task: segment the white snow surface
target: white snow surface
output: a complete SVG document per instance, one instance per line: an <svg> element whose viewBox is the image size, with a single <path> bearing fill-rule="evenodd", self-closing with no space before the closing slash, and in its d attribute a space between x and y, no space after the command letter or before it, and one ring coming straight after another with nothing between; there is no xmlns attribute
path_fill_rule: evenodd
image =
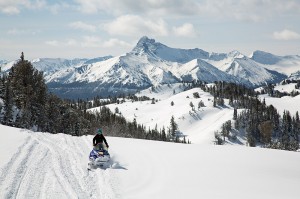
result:
<svg viewBox="0 0 300 199"><path fill-rule="evenodd" d="M284 198L295 199L299 198L300 164L300 153L266 149L230 146L202 145L193 144L189 145L143 140L107 137L110 147L110 152L113 160L112 167L105 169L98 169L88 172L87 164L93 136L74 137L69 135L34 132L0 125L0 198L61 198L94 198L111 199L116 198L151 199L155 198L174 199L187 198L191 199L196 198L250 199L255 198L278 199Z"/></svg>
<svg viewBox="0 0 300 199"><path fill-rule="evenodd" d="M300 95L298 95L294 97L289 96L285 96L280 98L271 97L266 94L258 96L262 99L266 98L265 99L265 101L267 105L272 105L278 110L281 115L283 115L283 112L286 110L290 112L292 116L295 116L296 112L300 113Z"/></svg>
<svg viewBox="0 0 300 199"><path fill-rule="evenodd" d="M267 94L262 94L264 95L259 95L259 96L261 100L265 99L266 104L269 105L273 105L279 112L282 116L285 110L290 112L294 117L297 111L300 113L300 95L293 97L289 96L285 96L280 98L275 97L271 97ZM300 89L295 89L295 87L296 83L289 83L291 84L280 85L276 85L273 90L277 90L282 93L289 93L297 91L300 92ZM264 88L260 87L256 89L255 90L255 91L260 92Z"/></svg>
<svg viewBox="0 0 300 199"><path fill-rule="evenodd" d="M300 92L300 89L296 89L296 85L298 84L295 83L288 83L290 84L280 85L276 85L274 88L274 90L277 90L281 92L285 92L290 93L294 91L295 93L296 91Z"/></svg>

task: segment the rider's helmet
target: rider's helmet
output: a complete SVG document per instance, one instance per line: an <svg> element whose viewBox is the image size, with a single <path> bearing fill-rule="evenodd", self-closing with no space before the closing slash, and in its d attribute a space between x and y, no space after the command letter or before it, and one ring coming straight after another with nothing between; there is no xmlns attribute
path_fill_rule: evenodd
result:
<svg viewBox="0 0 300 199"><path fill-rule="evenodd" d="M102 129L100 128L98 129L97 130L97 134L101 135L102 133Z"/></svg>

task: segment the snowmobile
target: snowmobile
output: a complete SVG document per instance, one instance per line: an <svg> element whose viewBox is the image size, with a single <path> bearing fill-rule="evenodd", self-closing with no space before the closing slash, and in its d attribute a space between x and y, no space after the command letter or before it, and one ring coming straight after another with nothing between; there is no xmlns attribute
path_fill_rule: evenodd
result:
<svg viewBox="0 0 300 199"><path fill-rule="evenodd" d="M90 153L89 157L88 170L95 169L99 167L103 168L104 167L109 167L110 157L110 155L107 150L106 150L102 148L99 150L93 149Z"/></svg>

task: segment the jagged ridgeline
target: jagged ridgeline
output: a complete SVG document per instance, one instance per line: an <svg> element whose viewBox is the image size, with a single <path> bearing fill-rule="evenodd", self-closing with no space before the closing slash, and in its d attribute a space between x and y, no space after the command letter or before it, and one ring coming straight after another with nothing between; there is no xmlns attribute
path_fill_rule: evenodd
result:
<svg viewBox="0 0 300 199"><path fill-rule="evenodd" d="M164 129L159 131L156 129L152 130L150 129L146 130L144 126L136 124L136 121L128 122L124 117L111 112L109 109L103 106L99 112L93 113L88 112L87 109L92 107L91 102L80 100L76 102L73 100L63 100L53 94L48 92L42 72L35 69L30 61L24 59L24 54L22 53L20 58L11 68L8 74L3 74L0 79L0 100L3 101L3 106L0 106L0 122L5 125L45 132L56 133L62 133L80 136L78 135L94 134L96 128L100 126L105 129L106 135L138 138L143 139L159 140L166 141L184 142L167 135ZM98 98L94 98L94 105L105 105ZM131 100L144 100L144 98L139 98L132 96ZM114 102L115 97L108 101Z"/></svg>
<svg viewBox="0 0 300 199"><path fill-rule="evenodd" d="M172 48L145 36L140 39L132 50L120 56L107 56L90 59L84 58L69 59L57 58L38 58L31 61L32 65L38 70L44 72L44 78L49 90L59 96L66 99L88 98L92 98L97 95L106 96L124 94L133 94L154 85L179 83L183 81L190 82L199 80L207 82L222 81L230 82L251 87L256 87L270 83L277 83L288 77L286 76L294 73L293 78L297 76L300 64L300 56L279 56L260 51L255 51L251 56L247 56L237 51L225 53L220 53L208 52L199 48L189 49ZM9 71L11 65L15 62L4 63L0 63L3 67L3 72Z"/></svg>

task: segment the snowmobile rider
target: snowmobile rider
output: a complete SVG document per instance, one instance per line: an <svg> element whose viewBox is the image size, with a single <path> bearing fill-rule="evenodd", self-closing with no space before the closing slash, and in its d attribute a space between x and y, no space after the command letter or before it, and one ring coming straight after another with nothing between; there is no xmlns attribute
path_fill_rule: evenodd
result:
<svg viewBox="0 0 300 199"><path fill-rule="evenodd" d="M97 128L97 133L93 139L93 143L94 149L98 150L102 149L106 150L110 147L109 146L104 136L101 128L99 128L98 130ZM106 146L106 148L103 144L103 140L104 142Z"/></svg>

